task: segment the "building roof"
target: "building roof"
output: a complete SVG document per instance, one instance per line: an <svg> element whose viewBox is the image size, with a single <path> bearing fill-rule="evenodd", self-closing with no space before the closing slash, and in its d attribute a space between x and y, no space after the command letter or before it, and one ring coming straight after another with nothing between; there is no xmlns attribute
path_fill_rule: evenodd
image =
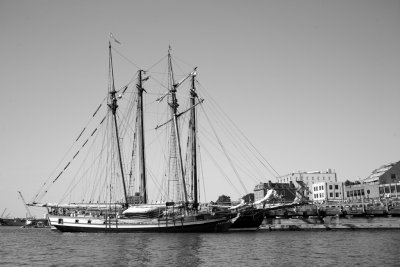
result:
<svg viewBox="0 0 400 267"><path fill-rule="evenodd" d="M384 165L372 171L372 172L368 177L364 179L364 182L369 183L379 181L379 178L385 173L389 170L395 165L400 162L399 160L399 162L391 163Z"/></svg>
<svg viewBox="0 0 400 267"><path fill-rule="evenodd" d="M334 174L336 173L334 169L326 169L328 170L312 171L294 171L288 174L280 176L280 177L284 177L287 176L292 175L292 176L296 174Z"/></svg>

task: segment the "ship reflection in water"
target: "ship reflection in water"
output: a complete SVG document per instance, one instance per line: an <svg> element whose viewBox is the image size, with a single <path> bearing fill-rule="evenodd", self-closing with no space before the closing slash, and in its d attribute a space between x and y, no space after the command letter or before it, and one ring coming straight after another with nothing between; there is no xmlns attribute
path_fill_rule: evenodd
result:
<svg viewBox="0 0 400 267"><path fill-rule="evenodd" d="M400 241L400 230L368 230L346 231L299 231L211 233L180 233L176 234L154 233L124 233L114 234L100 233L96 234L80 233L63 233L46 229L22 229L18 227L1 227L0 232L2 242L0 253L0 266L30 265L47 266L53 265L74 266L222 266L329 266L337 265L346 266L360 265L365 266L396 266L398 262L398 245Z"/></svg>

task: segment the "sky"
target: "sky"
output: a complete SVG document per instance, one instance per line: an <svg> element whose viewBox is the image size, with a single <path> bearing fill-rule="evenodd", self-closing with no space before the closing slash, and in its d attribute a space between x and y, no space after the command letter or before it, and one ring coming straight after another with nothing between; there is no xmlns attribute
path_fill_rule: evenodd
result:
<svg viewBox="0 0 400 267"><path fill-rule="evenodd" d="M0 214L6 208L11 217L25 216L25 208L16 191L21 191L28 202L59 162L73 139L103 98L107 85L108 58L107 51L110 31L122 43L121 48L126 56L138 65L147 67L166 55L169 44L179 58L198 67L200 80L212 93L214 99L229 115L279 174L283 175L295 171L336 170L339 181L363 179L381 165L399 161L400 135L400 1L379 0L319 1L314 0L286 1L206 1L44 1L0 0L0 75L1 79L0 132ZM275 179L265 176L265 181ZM33 210L39 215L44 211Z"/></svg>

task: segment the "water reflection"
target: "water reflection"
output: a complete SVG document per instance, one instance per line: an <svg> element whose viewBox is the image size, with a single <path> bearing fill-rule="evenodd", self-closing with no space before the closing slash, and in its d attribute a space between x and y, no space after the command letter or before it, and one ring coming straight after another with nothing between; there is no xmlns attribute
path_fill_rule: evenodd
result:
<svg viewBox="0 0 400 267"><path fill-rule="evenodd" d="M199 249L201 245L201 236L198 234L194 234L187 233L183 234L159 234L155 235L153 241L150 245L151 249L149 250L151 257L149 262L151 266L198 266L201 262L198 253Z"/></svg>
<svg viewBox="0 0 400 267"><path fill-rule="evenodd" d="M368 266L398 266L398 245L400 241L400 231L392 230L345 231L273 232L189 234L155 233L107 234L62 233L46 230L33 229L5 228L0 227L0 266L17 266L21 265L34 266L188 266L192 267L201 266L330 266L351 266L355 265Z"/></svg>
<svg viewBox="0 0 400 267"><path fill-rule="evenodd" d="M199 257L199 249L201 246L201 236L198 234L186 234L142 233L133 233L131 234L106 234L98 235L98 242L92 246L97 246L97 253L96 257L92 257L91 263L102 264L106 262L111 265L136 266L198 266L202 263ZM91 239L93 243L93 238L89 238Z"/></svg>

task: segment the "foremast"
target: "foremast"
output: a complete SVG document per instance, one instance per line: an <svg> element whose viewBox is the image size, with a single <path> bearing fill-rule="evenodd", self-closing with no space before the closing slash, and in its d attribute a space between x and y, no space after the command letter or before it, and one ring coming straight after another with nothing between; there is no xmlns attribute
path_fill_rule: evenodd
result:
<svg viewBox="0 0 400 267"><path fill-rule="evenodd" d="M128 199L126 186L123 167L122 160L120 144L119 136L117 119L116 115L116 111L118 107L116 96L116 93L114 81L114 77L112 57L111 47L111 43L109 41L109 82L110 80L109 89L109 95L108 106L112 112L113 122L115 133L117 148L119 165L121 174L122 182L124 193L124 201L125 199L124 208L128 207Z"/></svg>

